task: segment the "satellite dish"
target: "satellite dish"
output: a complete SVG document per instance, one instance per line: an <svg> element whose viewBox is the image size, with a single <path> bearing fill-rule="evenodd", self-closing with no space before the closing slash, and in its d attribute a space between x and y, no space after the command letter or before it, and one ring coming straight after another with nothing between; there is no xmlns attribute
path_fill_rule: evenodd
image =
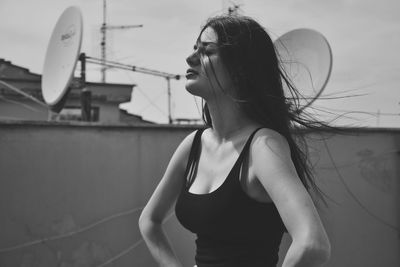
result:
<svg viewBox="0 0 400 267"><path fill-rule="evenodd" d="M53 31L48 45L43 69L42 80L42 94L45 101L53 110L59 112L65 102L67 94L69 90L69 85L73 77L76 64L80 54L83 30L83 22L82 15L79 8L73 6L66 9L59 18Z"/></svg>
<svg viewBox="0 0 400 267"><path fill-rule="evenodd" d="M283 68L289 78L294 86L301 94L300 98L301 110L312 104L320 95L324 89L329 79L332 68L332 53L328 42L322 34L314 30L308 29L295 29L279 37L274 43ZM285 93L287 97L291 97L289 90L285 82L283 82Z"/></svg>

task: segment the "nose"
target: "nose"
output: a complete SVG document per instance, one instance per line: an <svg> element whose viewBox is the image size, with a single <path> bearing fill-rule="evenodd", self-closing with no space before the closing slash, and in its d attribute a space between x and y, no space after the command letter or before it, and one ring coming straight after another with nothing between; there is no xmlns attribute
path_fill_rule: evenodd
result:
<svg viewBox="0 0 400 267"><path fill-rule="evenodd" d="M192 67L197 66L200 64L200 56L198 52L198 50L196 50L186 58L186 60L187 64Z"/></svg>

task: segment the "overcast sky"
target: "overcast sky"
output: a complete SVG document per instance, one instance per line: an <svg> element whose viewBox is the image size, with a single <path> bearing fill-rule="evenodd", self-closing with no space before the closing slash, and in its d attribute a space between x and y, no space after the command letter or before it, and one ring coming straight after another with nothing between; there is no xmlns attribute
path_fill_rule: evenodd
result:
<svg viewBox="0 0 400 267"><path fill-rule="evenodd" d="M316 100L313 106L342 115L346 111L361 111L350 115L352 119L340 120L340 124L391 127L400 127L400 95L399 91L400 79L400 15L400 0L338 0L332 1L310 0L241 0L235 2L240 4L240 13L256 18L270 33L273 39L291 30L298 28L310 28L321 32L329 41L333 54L333 69L329 82L324 91L325 96L364 95L350 98ZM112 25L127 25L144 24L143 28L108 31L107 56L109 60L182 75L186 70L185 58L190 53L201 26L208 17L226 12L229 2L225 0L204 0L200 1L182 0L137 1L133 0L107 0L107 24ZM0 0L0 57L27 68L36 73L41 74L48 41L58 18L67 7L74 5L81 9L84 21L84 33L82 51L91 56L100 58L100 26L102 22L102 0ZM117 83L134 83L138 85L134 90L131 104L125 105L131 112L141 115L146 119L161 122L167 122L167 84L165 79L142 74L113 69L107 72L107 81ZM173 118L200 118L194 98L186 92L184 79L180 81L172 81ZM99 67L95 65L88 65L88 81L100 81ZM376 117L378 110L381 115Z"/></svg>

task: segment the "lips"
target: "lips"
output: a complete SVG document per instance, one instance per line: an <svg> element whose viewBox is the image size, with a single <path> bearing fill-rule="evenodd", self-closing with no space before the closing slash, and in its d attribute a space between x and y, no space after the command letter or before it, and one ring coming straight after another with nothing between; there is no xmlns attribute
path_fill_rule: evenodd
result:
<svg viewBox="0 0 400 267"><path fill-rule="evenodd" d="M195 70L191 68L189 68L186 73L186 77L195 76L193 75L198 75L199 73Z"/></svg>

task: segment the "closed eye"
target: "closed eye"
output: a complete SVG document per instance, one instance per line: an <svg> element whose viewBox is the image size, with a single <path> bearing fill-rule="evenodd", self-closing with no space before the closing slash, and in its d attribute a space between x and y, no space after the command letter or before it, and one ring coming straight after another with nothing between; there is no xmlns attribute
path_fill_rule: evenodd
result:
<svg viewBox="0 0 400 267"><path fill-rule="evenodd" d="M193 46L194 50L198 50L200 54L205 54L209 55L215 53L217 50L216 45L218 45L214 42L200 42L197 44Z"/></svg>

